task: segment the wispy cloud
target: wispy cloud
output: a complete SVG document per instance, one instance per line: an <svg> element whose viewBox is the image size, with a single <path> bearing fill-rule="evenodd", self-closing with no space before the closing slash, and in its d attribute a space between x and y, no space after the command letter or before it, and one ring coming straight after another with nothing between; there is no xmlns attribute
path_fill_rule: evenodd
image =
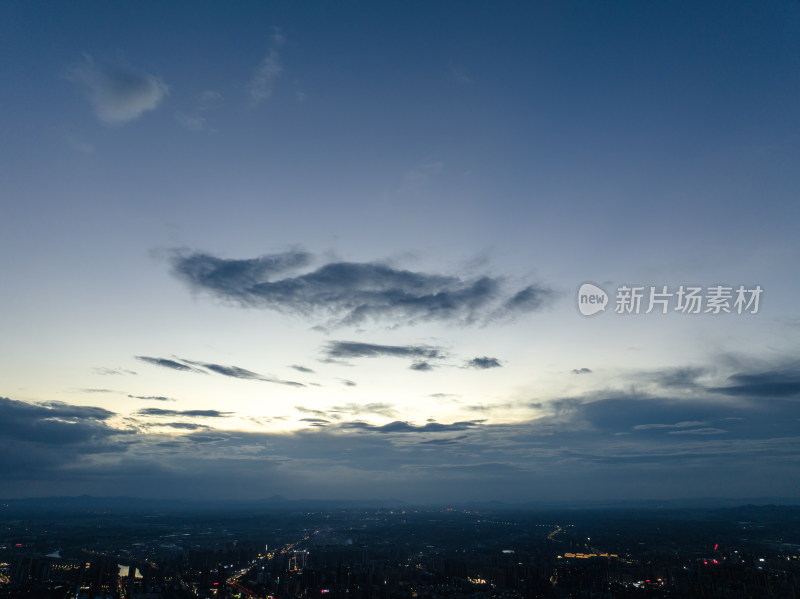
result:
<svg viewBox="0 0 800 599"><path fill-rule="evenodd" d="M179 111L175 113L175 117L179 124L188 130L199 131L207 129L208 125L208 114L218 103L222 99L222 95L215 91L204 91L196 99L191 109L187 112Z"/></svg>
<svg viewBox="0 0 800 599"><path fill-rule="evenodd" d="M405 270L377 263L332 262L306 273L295 276L286 276L289 271L308 265L312 256L301 251L269 255L251 259L222 259L208 254L174 251L171 255L173 273L195 290L208 292L242 306L263 308L306 316L321 315L328 317L328 325L356 325L369 320L388 320L395 324L411 324L421 321L437 321L458 324L486 323L494 320L540 309L552 299L554 293L544 285L530 285L515 291L507 289L506 281L500 277L483 276L471 279Z"/></svg>
<svg viewBox="0 0 800 599"><path fill-rule="evenodd" d="M325 350L326 355L333 358L384 357L382 356L394 357L435 359L444 357L441 348L422 345L408 345L404 346L382 345L358 342L342 341L330 341Z"/></svg>
<svg viewBox="0 0 800 599"><path fill-rule="evenodd" d="M93 369L93 373L96 374L105 376L122 375L128 374L130 375L134 375L138 374L134 371L122 368L112 368L98 367Z"/></svg>
<svg viewBox="0 0 800 599"><path fill-rule="evenodd" d="M161 396L144 396L130 395L129 393L128 398L145 400L160 401L175 401L175 400L167 397Z"/></svg>
<svg viewBox="0 0 800 599"><path fill-rule="evenodd" d="M275 28L270 38L270 47L266 55L257 68L248 86L249 97L251 106L256 107L272 96L275 82L282 71L278 49L285 43L285 36L281 33L279 29Z"/></svg>
<svg viewBox="0 0 800 599"><path fill-rule="evenodd" d="M173 410L157 408L144 408L135 413L141 416L156 416L179 417L177 416L192 417L219 418L229 417L232 413L230 412L224 412L216 410Z"/></svg>
<svg viewBox="0 0 800 599"><path fill-rule="evenodd" d="M591 369L584 367L580 368L572 369L571 373L576 375L592 373L593 372Z"/></svg>
<svg viewBox="0 0 800 599"><path fill-rule="evenodd" d="M300 372L305 373L314 373L315 371L310 368L300 365L291 365L290 367Z"/></svg>
<svg viewBox="0 0 800 599"><path fill-rule="evenodd" d="M365 404L351 403L341 405L337 405L330 408L329 412L336 414L365 415L372 414L387 417L395 417L397 413L394 405L386 402L373 402Z"/></svg>
<svg viewBox="0 0 800 599"><path fill-rule="evenodd" d="M683 429L688 427L703 426L707 424L707 422L701 421L684 421L673 424L641 424L633 427L634 430L666 429Z"/></svg>
<svg viewBox="0 0 800 599"><path fill-rule="evenodd" d="M158 358L146 356L135 356L135 358L150 364L179 371L192 372L204 374L208 374L204 370L198 369L181 362L175 360L162 358Z"/></svg>
<svg viewBox="0 0 800 599"><path fill-rule="evenodd" d="M144 356L136 356L136 358L154 365L180 371L200 373L205 374L211 372L225 376L240 379L260 381L289 386L300 387L306 387L303 383L276 378L263 375L237 366L229 366L199 361L177 358L179 359L169 359Z"/></svg>
<svg viewBox="0 0 800 599"><path fill-rule="evenodd" d="M153 110L159 105L167 94L169 88L156 76L146 72L122 67L110 67L97 65L91 56L84 54L84 60L68 68L67 77L70 81L83 85L87 90L96 115L104 123L118 124L135 120L146 111Z"/></svg>

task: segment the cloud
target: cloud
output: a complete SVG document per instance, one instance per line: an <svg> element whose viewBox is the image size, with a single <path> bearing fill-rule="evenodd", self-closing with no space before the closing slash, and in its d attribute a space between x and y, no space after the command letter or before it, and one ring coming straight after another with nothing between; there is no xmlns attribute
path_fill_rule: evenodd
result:
<svg viewBox="0 0 800 599"><path fill-rule="evenodd" d="M395 357L403 357L437 359L443 357L441 348L419 345L395 346L343 341L333 341L328 343L325 352L329 357L334 358L380 357L384 356Z"/></svg>
<svg viewBox="0 0 800 599"><path fill-rule="evenodd" d="M176 360L143 356L136 356L137 359L159 366L175 370L207 374L208 371L234 378L249 380L254 380L295 387L306 387L302 383L269 377L235 366L228 366L184 359L176 359Z"/></svg>
<svg viewBox="0 0 800 599"><path fill-rule="evenodd" d="M162 401L175 401L175 400L167 397L161 396L144 396L130 395L129 393L128 398L145 400Z"/></svg>
<svg viewBox="0 0 800 599"><path fill-rule="evenodd" d="M203 374L208 374L204 371L175 360L161 358L157 358L145 356L135 356L135 358L153 365L180 371L200 373Z"/></svg>
<svg viewBox="0 0 800 599"><path fill-rule="evenodd" d="M411 363L410 369L417 371L432 371L435 367L428 362L424 361L419 362Z"/></svg>
<svg viewBox="0 0 800 599"><path fill-rule="evenodd" d="M99 367L93 369L94 374L106 376L121 375L128 374L133 375L137 375L137 372L131 370L120 368L103 368Z"/></svg>
<svg viewBox="0 0 800 599"><path fill-rule="evenodd" d="M307 367L299 365L291 365L290 367L300 372L305 373L314 373L315 371Z"/></svg>
<svg viewBox="0 0 800 599"><path fill-rule="evenodd" d="M635 430L642 430L672 428L676 428L683 429L688 427L701 426L708 424L707 422L701 421L685 421L672 424L644 424L636 425L632 428Z"/></svg>
<svg viewBox="0 0 800 599"><path fill-rule="evenodd" d="M309 423L312 426L325 426L331 423L330 421L325 419L319 418L302 418L301 421Z"/></svg>
<svg viewBox="0 0 800 599"><path fill-rule="evenodd" d="M339 379L342 383L343 385L351 387L357 386L357 385L354 381L346 379Z"/></svg>
<svg viewBox="0 0 800 599"><path fill-rule="evenodd" d="M125 432L108 426L105 422L116 414L102 408L64 404L59 402L53 402L37 405L0 397L0 438L4 437L22 441L35 442L49 445L80 444L101 440L113 435Z"/></svg>
<svg viewBox="0 0 800 599"><path fill-rule="evenodd" d="M224 497L231 487L245 489L250 499L276 492L296 497L395 498L414 502L505 498L511 501L536 499L623 498L790 495L796 476L800 403L775 397L743 402L739 397L694 396L690 399L607 390L584 397L541 400L535 417L527 421L502 423L465 419L459 422L410 422L391 414L398 407L380 402L343 404L317 410L298 407L304 428L296 431L253 431L215 430L212 422L236 422L218 410L166 410L151 408L133 415L141 420L138 434L112 428L119 415L98 408L51 403L36 405L0 400L0 496L27 494L138 494L143 488L162 496ZM384 413L390 421L373 422L367 412Z"/></svg>
<svg viewBox="0 0 800 599"><path fill-rule="evenodd" d="M208 369L213 372L229 377L250 380L255 380L296 387L305 387L304 384L294 381L290 381L267 377L263 375L235 366L226 366L217 364L185 360L185 362Z"/></svg>
<svg viewBox="0 0 800 599"><path fill-rule="evenodd" d="M675 435L714 435L727 433L728 431L722 429L710 427L702 428L684 430L670 431L666 434Z"/></svg>
<svg viewBox="0 0 800 599"><path fill-rule="evenodd" d="M477 357L467 362L466 366L470 368L481 369L485 369L498 368L502 366L501 362L496 358L489 357L483 356L485 357Z"/></svg>
<svg viewBox="0 0 800 599"><path fill-rule="evenodd" d="M144 416L165 416L174 417L178 416L191 417L220 418L228 417L233 413L229 412L224 412L216 410L174 410L155 408L145 408L136 412L137 415Z"/></svg>
<svg viewBox="0 0 800 599"><path fill-rule="evenodd" d="M592 370L588 368L582 367L584 368L575 369L571 370L572 374L585 374L592 373Z"/></svg>
<svg viewBox="0 0 800 599"><path fill-rule="evenodd" d="M343 405L339 405L331 407L329 412L336 413L345 413L353 415L359 415L374 414L387 417L394 417L396 414L395 405L383 402L373 402L365 404L350 403Z"/></svg>
<svg viewBox="0 0 800 599"><path fill-rule="evenodd" d="M327 420L330 416L326 411L308 408L301 406L295 406L296 410L302 413L309 414L318 418L325 419Z"/></svg>
<svg viewBox="0 0 800 599"><path fill-rule="evenodd" d="M796 365L790 368L754 373L740 373L732 375L727 379L733 384L725 387L708 388L710 392L725 394L731 396L757 398L761 397L782 398L800 398L800 376Z"/></svg>
<svg viewBox="0 0 800 599"><path fill-rule="evenodd" d="M196 100L192 108L189 112L183 112L179 111L175 113L175 117L179 124L188 130L197 131L205 130L207 128L208 114L217 104L222 98L220 93L213 91L203 91Z"/></svg>
<svg viewBox="0 0 800 599"><path fill-rule="evenodd" d="M175 428L173 429L193 430L208 430L209 428L207 425L194 423L182 422L168 422L166 423L157 423L153 426Z"/></svg>
<svg viewBox="0 0 800 599"><path fill-rule="evenodd" d="M346 422L338 423L336 426L343 429L356 429L366 431L382 433L429 433L433 432L438 433L456 431L462 431L477 427L486 421L480 420L455 422L450 424L446 424L435 422L429 422L423 425L415 425L411 423L403 421L396 421L382 425L375 425L361 421Z"/></svg>
<svg viewBox="0 0 800 599"><path fill-rule="evenodd" d="M282 70L278 48L285 43L285 36L281 33L279 29L275 28L271 37L271 46L256 70L248 86L249 97L251 106L256 107L272 96L274 86L276 81Z"/></svg>
<svg viewBox="0 0 800 599"><path fill-rule="evenodd" d="M412 324L423 321L435 321L457 324L484 323L540 309L552 299L554 293L547 287L530 285L519 291L508 290L503 278L486 276L466 280L457 276L432 274L399 269L378 263L332 262L304 274L287 276L289 271L307 265L311 257L307 252L297 251L263 256L252 259L223 259L202 253L188 254L174 250L170 256L173 274L197 291L205 291L244 307L268 309L305 316L323 315L331 326L356 325L368 321L389 320L397 324Z"/></svg>
<svg viewBox="0 0 800 599"><path fill-rule="evenodd" d="M125 123L137 119L144 111L154 110L168 93L169 89L159 78L146 72L120 67L102 67L97 65L89 55L85 55L82 63L76 64L68 69L67 77L70 81L81 84L87 89L96 115L103 122L113 124Z"/></svg>

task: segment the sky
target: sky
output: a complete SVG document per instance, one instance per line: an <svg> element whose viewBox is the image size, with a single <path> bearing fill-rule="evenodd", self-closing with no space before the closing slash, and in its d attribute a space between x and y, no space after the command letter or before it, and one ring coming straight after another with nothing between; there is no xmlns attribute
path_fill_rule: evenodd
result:
<svg viewBox="0 0 800 599"><path fill-rule="evenodd" d="M800 496L800 243L800 5L795 1L553 2L134 2L5 2L0 10L0 497L80 495L207 499L367 499L411 502L599 500L784 497Z"/></svg>

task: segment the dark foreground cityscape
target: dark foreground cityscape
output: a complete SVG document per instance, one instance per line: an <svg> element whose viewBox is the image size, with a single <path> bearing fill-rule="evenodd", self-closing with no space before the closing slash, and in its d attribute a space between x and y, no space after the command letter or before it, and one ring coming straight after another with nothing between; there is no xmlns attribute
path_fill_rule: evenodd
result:
<svg viewBox="0 0 800 599"><path fill-rule="evenodd" d="M0 597L178 599L197 597L288 598L515 598L797 598L800 591L800 506L683 507L663 506L580 509L512 509L500 506L426 508L416 507L369 508L331 504L299 505L279 500L246 507L147 503L129 499L71 498L0 502Z"/></svg>

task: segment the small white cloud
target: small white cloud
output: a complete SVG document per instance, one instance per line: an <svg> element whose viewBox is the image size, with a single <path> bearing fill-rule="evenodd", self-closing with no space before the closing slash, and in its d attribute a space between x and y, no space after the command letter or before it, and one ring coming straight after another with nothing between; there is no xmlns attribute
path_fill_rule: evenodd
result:
<svg viewBox="0 0 800 599"><path fill-rule="evenodd" d="M102 121L108 123L122 123L134 120L146 111L156 109L168 92L168 86L157 77L151 74L126 68L110 68L98 66L89 55L85 55L83 62L73 66L68 70L67 77L70 81L84 85L87 89L96 115Z"/></svg>

